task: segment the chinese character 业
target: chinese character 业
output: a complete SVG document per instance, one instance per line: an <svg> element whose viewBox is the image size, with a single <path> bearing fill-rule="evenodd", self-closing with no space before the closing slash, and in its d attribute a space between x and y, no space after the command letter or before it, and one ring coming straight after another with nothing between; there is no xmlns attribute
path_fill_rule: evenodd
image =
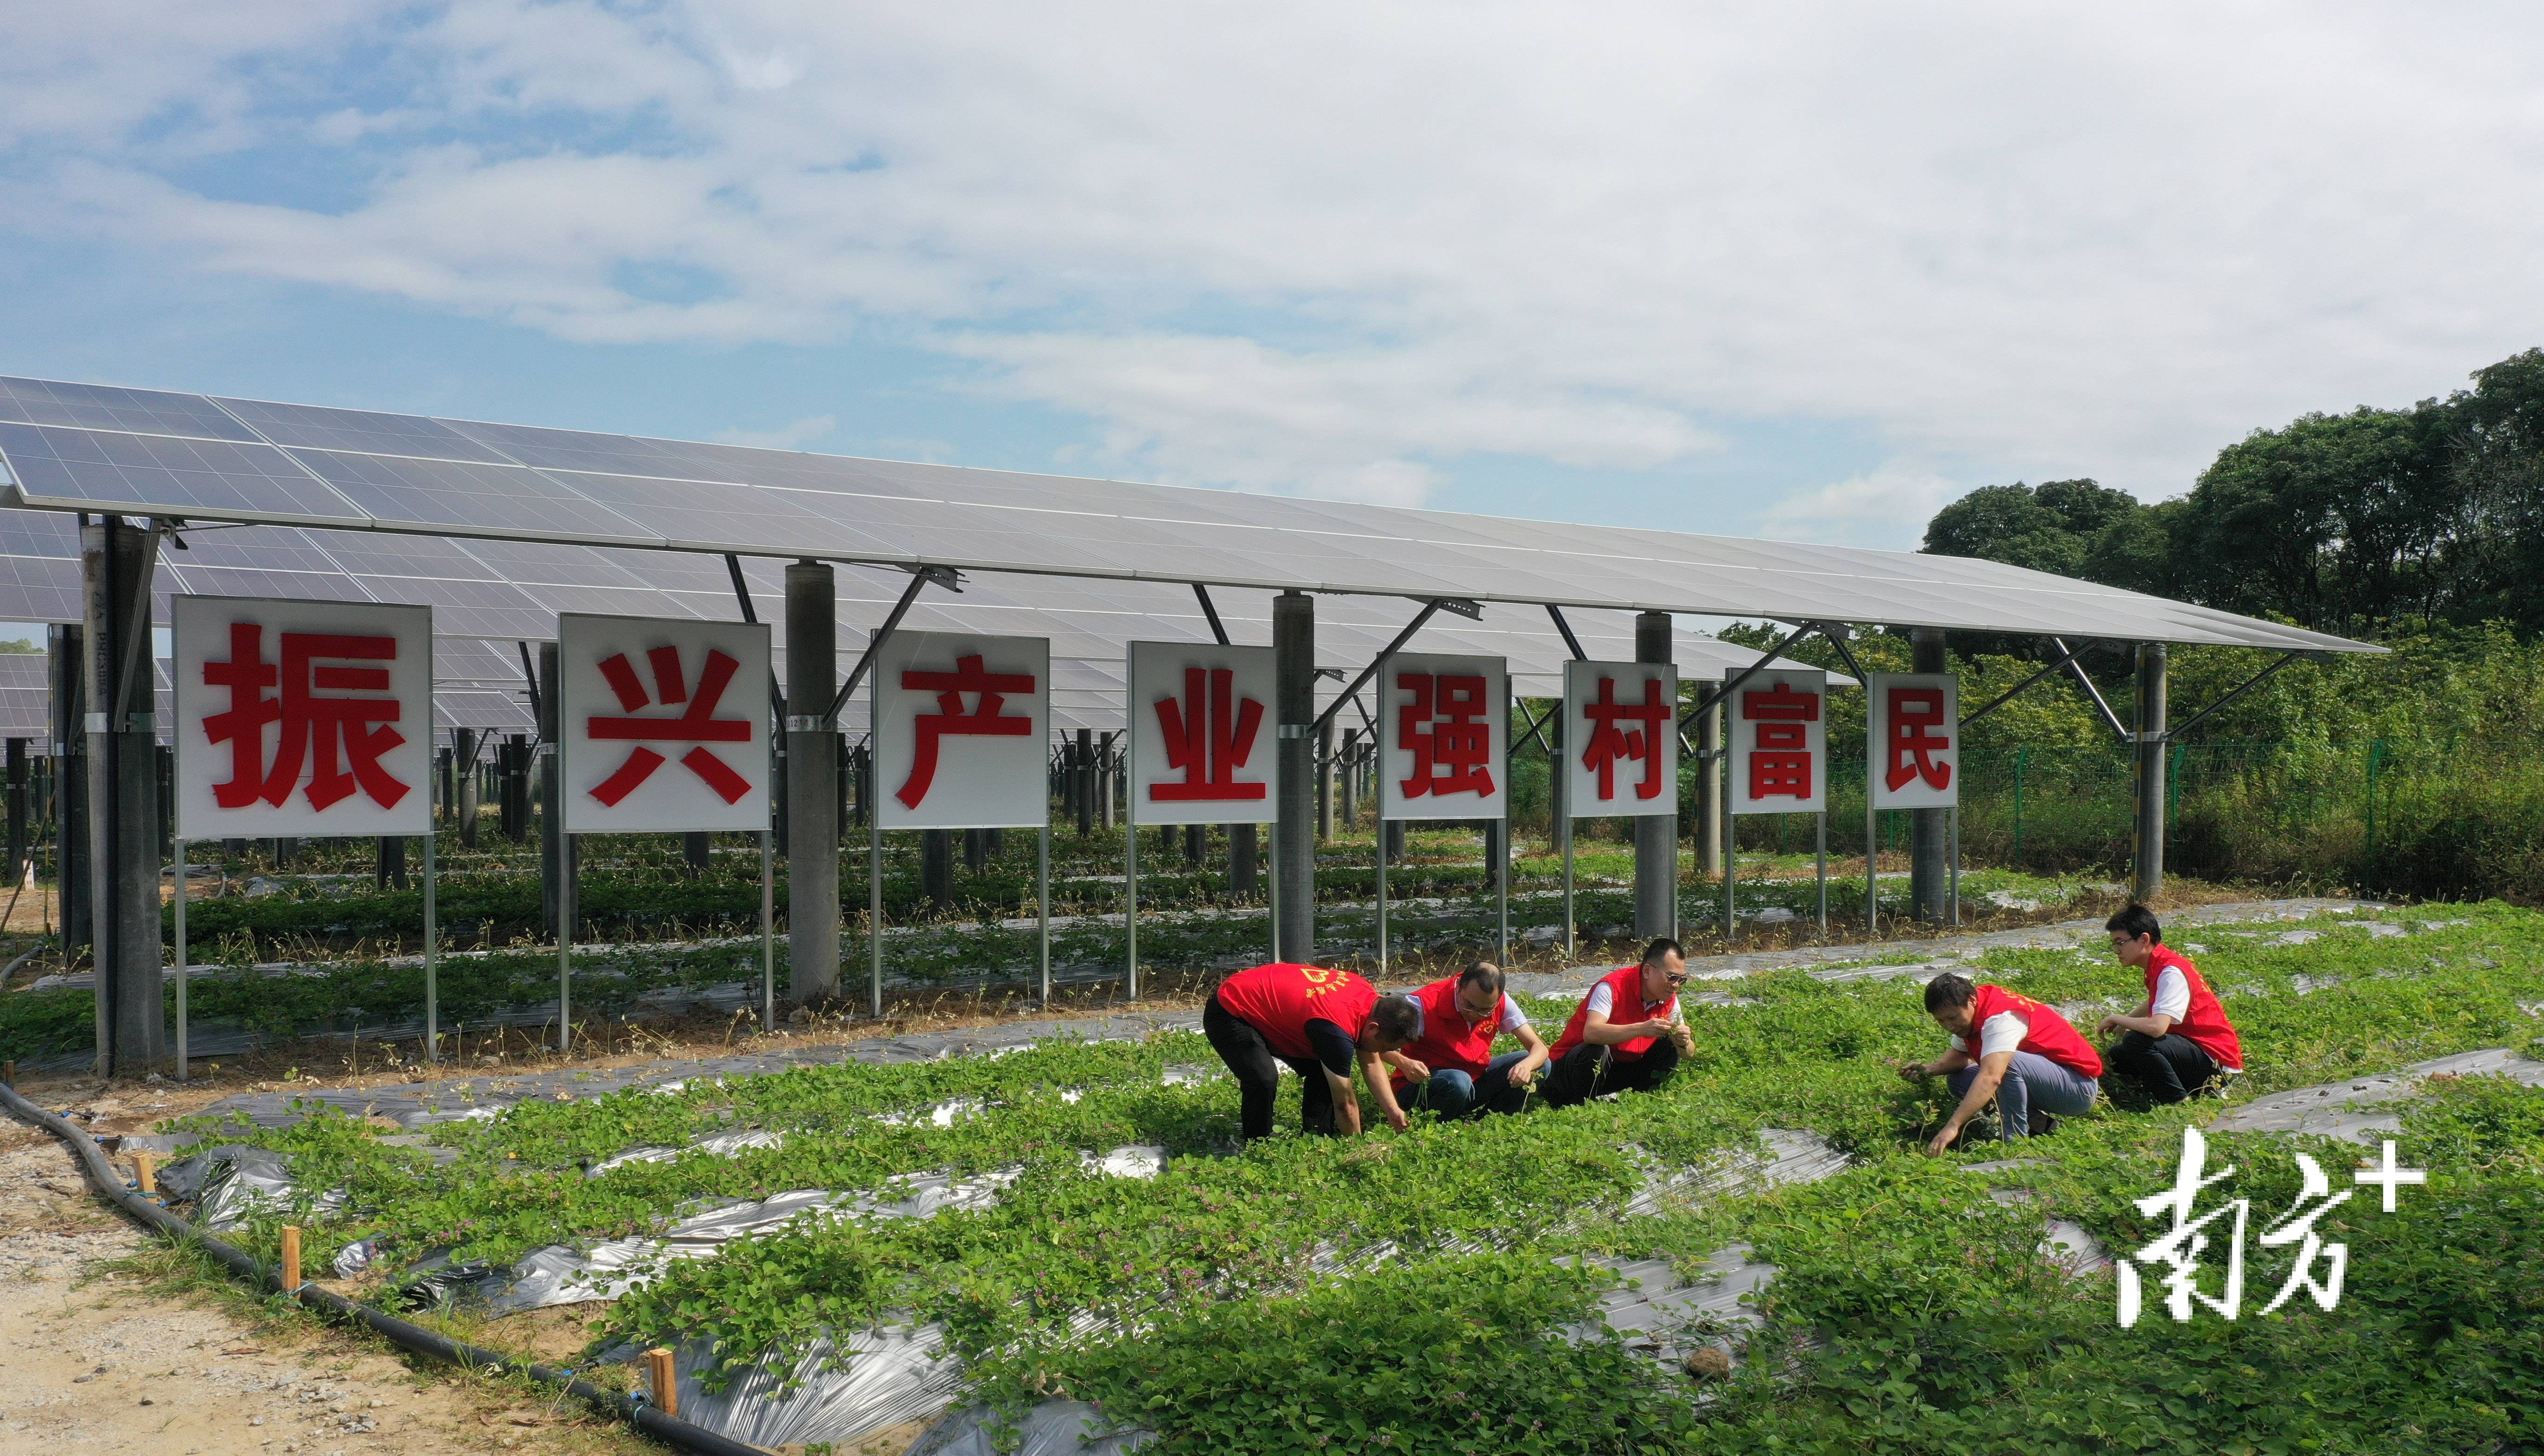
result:
<svg viewBox="0 0 2544 1456"><path fill-rule="evenodd" d="M379 758L408 741L390 725L401 718L402 702L390 693L387 668L321 665L319 661L394 662L399 648L395 637L287 631L280 633L280 668L263 659L261 623L231 623L231 660L203 664L204 685L231 690L228 710L206 716L203 725L208 741L232 747L232 778L213 787L214 800L222 809L241 809L259 800L279 808L300 778L304 763L311 768L304 795L311 808L322 812L359 789L382 808L394 807L411 789L384 768ZM272 763L264 761L264 728L271 723L280 725ZM376 695L323 695L320 688L340 693Z"/></svg>
<svg viewBox="0 0 2544 1456"><path fill-rule="evenodd" d="M680 762L729 804L738 803L752 784L706 746L711 743L749 743L752 729L748 717L713 717L740 663L720 650L709 649L694 696L687 691L676 647L661 646L647 652L659 701L666 706L687 704L678 715L633 716L653 700L623 652L604 660L598 667L627 716L593 715L589 720L589 736L596 741L648 740L693 744ZM589 792L605 806L615 807L667 761L664 755L640 744L614 772Z"/></svg>
<svg viewBox="0 0 2544 1456"><path fill-rule="evenodd" d="M904 671L901 686L909 689L935 689L937 712L914 717L916 739L911 772L895 796L909 808L916 809L931 788L938 761L940 741L945 736L1029 736L1033 728L1032 718L1002 715L1005 694L1033 694L1037 682L1032 674L998 674L987 672L983 655L973 654L958 658L954 672ZM977 695L977 706L965 713L963 700L966 693Z"/></svg>
<svg viewBox="0 0 2544 1456"><path fill-rule="evenodd" d="M1411 775L1398 781L1405 797L1471 792L1487 796L1495 792L1491 772L1490 726L1484 721L1486 678L1481 675L1436 675L1424 673L1399 673L1394 686L1413 692L1413 699L1399 707L1399 738L1415 758Z"/></svg>
<svg viewBox="0 0 2544 1456"><path fill-rule="evenodd" d="M1253 697L1234 702L1232 669L1189 667L1184 670L1184 697L1180 704L1172 697L1158 699L1153 706L1160 724L1168 767L1186 775L1181 783L1152 783L1149 797L1159 802L1260 800L1267 797L1268 786L1260 782L1238 782L1233 774L1247 763L1263 717L1264 705Z"/></svg>
<svg viewBox="0 0 2544 1456"><path fill-rule="evenodd" d="M1885 738L1887 763L1886 787L1895 792L1921 777L1933 790L1948 789L1953 768L1933 756L1954 747L1950 734L1940 730L1945 726L1945 691L1939 688L1895 688L1889 692Z"/></svg>
<svg viewBox="0 0 2544 1456"><path fill-rule="evenodd" d="M1783 795L1807 800L1812 796L1812 762L1805 723L1819 720L1820 694L1801 691L1784 683L1770 688L1741 692L1743 720L1757 723L1755 743L1749 758L1749 797L1754 800Z"/></svg>
<svg viewBox="0 0 2544 1456"><path fill-rule="evenodd" d="M1602 802L1615 798L1614 769L1620 759L1644 763L1646 774L1634 788L1637 799L1655 799L1663 790L1660 735L1675 713L1675 705L1665 698L1658 678L1643 679L1643 700L1635 704L1618 704L1614 698L1616 680L1602 676L1598 681L1598 698L1582 705L1583 715L1595 725L1581 755L1582 766L1598 774L1598 797ZM1630 729L1620 727L1621 720L1637 725Z"/></svg>

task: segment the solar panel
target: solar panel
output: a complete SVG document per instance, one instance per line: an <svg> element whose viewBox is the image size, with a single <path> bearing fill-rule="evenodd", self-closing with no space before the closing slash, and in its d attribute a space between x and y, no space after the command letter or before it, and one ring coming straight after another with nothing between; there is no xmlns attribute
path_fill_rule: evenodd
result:
<svg viewBox="0 0 2544 1456"><path fill-rule="evenodd" d="M278 445L364 452L441 460L501 463L508 457L437 421L424 417L222 397L216 401L227 413L253 429L255 437Z"/></svg>
<svg viewBox="0 0 2544 1456"><path fill-rule="evenodd" d="M252 442L258 437L208 399L198 395L0 376L0 421L244 442Z"/></svg>
<svg viewBox="0 0 2544 1456"><path fill-rule="evenodd" d="M460 534L506 536L529 533L553 539L583 538L622 542L652 534L633 520L603 507L551 476L524 467L469 461L434 460L312 449L286 451L386 528L432 528Z"/></svg>
<svg viewBox="0 0 2544 1456"><path fill-rule="evenodd" d="M154 516L185 516L199 512L227 520L298 521L360 526L368 524L360 512L271 445L215 440L111 433L91 430L0 424L0 445L25 499L61 508L134 512Z"/></svg>

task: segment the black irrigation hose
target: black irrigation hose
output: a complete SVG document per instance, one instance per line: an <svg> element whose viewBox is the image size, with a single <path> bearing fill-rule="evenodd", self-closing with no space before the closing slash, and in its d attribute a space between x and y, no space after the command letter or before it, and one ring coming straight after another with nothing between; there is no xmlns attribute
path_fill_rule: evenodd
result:
<svg viewBox="0 0 2544 1456"><path fill-rule="evenodd" d="M544 1384L562 1384L568 1393L593 1405L615 1410L640 1431L696 1456L767 1456L763 1448L741 1442L663 1413L643 1397L605 1390L567 1372L459 1341L305 1282L292 1296L301 1304L333 1317L358 1322L405 1348L476 1369L525 1375ZM0 1084L0 1108L60 1138L81 1162L88 1183L132 1218L174 1241L197 1243L233 1273L259 1289L280 1289L280 1269L262 1265L247 1254L221 1240L196 1231L189 1222L127 1187L90 1135L24 1098L12 1088Z"/></svg>

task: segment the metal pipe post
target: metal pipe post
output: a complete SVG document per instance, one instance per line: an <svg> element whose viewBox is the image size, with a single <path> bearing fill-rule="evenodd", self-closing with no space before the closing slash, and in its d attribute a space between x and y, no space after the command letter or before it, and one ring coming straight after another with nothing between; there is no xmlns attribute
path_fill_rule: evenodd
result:
<svg viewBox="0 0 2544 1456"><path fill-rule="evenodd" d="M1916 921L1932 924L1945 921L1948 873L1948 809L1929 808L1911 810L1911 912ZM1912 672L1937 675L1948 670L1945 634L1942 629L1921 627L1912 632Z"/></svg>
<svg viewBox="0 0 2544 1456"><path fill-rule="evenodd" d="M883 888L884 859L880 814L869 814L869 948L872 1014L879 1019L882 1014L883 959L882 945L883 926Z"/></svg>
<svg viewBox="0 0 2544 1456"><path fill-rule="evenodd" d="M1047 1011L1051 1006L1050 914L1050 825L1047 817L1038 828L1037 876L1039 1006Z"/></svg>
<svg viewBox="0 0 2544 1456"><path fill-rule="evenodd" d="M423 902L423 943L425 990L425 1050L428 1065L437 1063L437 834L425 836L422 847L424 879Z"/></svg>
<svg viewBox="0 0 2544 1456"><path fill-rule="evenodd" d="M2166 823L2167 645L2162 643L2141 644L2137 656L2137 711L2135 808L2132 897L2143 904L2162 894Z"/></svg>
<svg viewBox="0 0 2544 1456"><path fill-rule="evenodd" d="M1553 831L1557 834L1562 866L1562 917L1564 955L1567 966L1576 956L1574 836L1574 823L1570 814L1569 775L1566 743L1566 715L1559 695L1553 721L1550 726L1549 739L1551 769L1550 788Z"/></svg>
<svg viewBox="0 0 2544 1456"><path fill-rule="evenodd" d="M1817 917L1820 936L1825 939L1828 928L1827 859L1827 814L1823 811L1814 815L1815 827L1815 873L1817 892Z"/></svg>
<svg viewBox="0 0 2544 1456"><path fill-rule="evenodd" d="M1390 821L1381 817L1378 826L1375 865L1375 895L1379 974L1383 978L1387 974L1389 962L1389 910L1387 876Z"/></svg>
<svg viewBox="0 0 2544 1456"><path fill-rule="evenodd" d="M1670 813L1640 816L1633 819L1635 879L1634 933L1641 940L1672 934L1676 927L1678 890L1678 823L1674 793ZM1673 662L1672 618L1669 612L1649 611L1637 613L1634 624L1635 662L1667 666ZM1674 732L1674 717L1649 731L1656 733ZM1661 745L1653 743L1651 753L1661 753Z"/></svg>
<svg viewBox="0 0 2544 1456"><path fill-rule="evenodd" d="M1134 822L1126 826L1125 891L1126 966L1129 999L1136 999L1138 982L1137 917L1138 913L1137 882L1139 839L1139 826Z"/></svg>
<svg viewBox="0 0 2544 1456"><path fill-rule="evenodd" d="M188 948L186 918L188 896L187 873L187 842L181 838L172 841L175 987L173 1070L176 1082L186 1083L189 1072L188 1037L189 1012L187 976Z"/></svg>
<svg viewBox="0 0 2544 1456"><path fill-rule="evenodd" d="M800 1003L835 998L840 992L837 791L835 725L822 715L837 691L835 590L833 568L821 562L800 559L785 568L787 698L786 845L790 879L790 996ZM875 995L880 1015L880 983Z"/></svg>
<svg viewBox="0 0 2544 1456"><path fill-rule="evenodd" d="M1313 611L1312 598L1295 591L1276 596L1273 606L1273 642L1276 663L1277 783L1274 871L1279 881L1280 942L1287 960L1307 963L1314 958L1314 793L1312 725L1316 721Z"/></svg>
<svg viewBox="0 0 2544 1456"><path fill-rule="evenodd" d="M763 828L758 835L761 864L760 929L762 967L762 1032L766 1034L774 1031L774 987L775 953L773 935L773 833Z"/></svg>

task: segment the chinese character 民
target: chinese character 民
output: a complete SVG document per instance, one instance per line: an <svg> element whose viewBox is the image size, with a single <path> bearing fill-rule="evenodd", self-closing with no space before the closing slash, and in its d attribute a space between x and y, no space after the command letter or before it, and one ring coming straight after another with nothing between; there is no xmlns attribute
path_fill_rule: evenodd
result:
<svg viewBox="0 0 2544 1456"><path fill-rule="evenodd" d="M713 717L740 662L720 650L709 649L694 696L687 690L676 647L661 646L647 652L657 690L651 697L623 652L604 660L598 668L627 716L591 716L588 735L596 741L653 740L694 744L679 761L729 804L738 803L752 784L704 745L712 743L749 743L752 725L747 717ZM605 806L615 807L667 761L664 755L640 744L614 772L589 792ZM687 704L678 715L632 716L657 698L665 706Z"/></svg>
<svg viewBox="0 0 2544 1456"><path fill-rule="evenodd" d="M1616 680L1604 676L1599 679L1597 700L1582 704L1583 715L1595 725L1584 747L1580 764L1598 775L1598 798L1603 801L1615 798L1614 771L1619 760L1644 763L1646 772L1634 789L1637 799L1653 799L1663 791L1661 735L1675 714L1675 705L1664 697L1659 678L1644 678L1642 702L1619 705L1614 698ZM1622 728L1621 722L1635 725Z"/></svg>
<svg viewBox="0 0 2544 1456"><path fill-rule="evenodd" d="M1029 736L1033 728L1032 718L1001 715L1004 695L1035 692L1036 681L1032 674L995 674L987 672L982 654L958 657L955 672L904 671L902 688L936 691L937 712L914 717L916 739L911 772L895 796L909 808L915 809L930 790L938 761L940 740L945 736ZM966 694L977 694L977 706L966 714L963 699Z"/></svg>
<svg viewBox="0 0 2544 1456"><path fill-rule="evenodd" d="M395 662L399 645L394 637L287 631L280 633L280 668L262 658L262 624L231 623L231 659L202 665L205 686L230 689L230 708L203 719L208 741L232 747L232 778L213 787L215 802L225 809L241 809L259 800L279 808L299 780L305 763L311 771L303 794L312 808L322 812L359 789L383 809L395 806L411 788L387 772L379 758L408 741L391 724L401 719L402 703L390 693L387 668L321 665L319 661ZM264 759L264 727L280 725L271 766ZM322 695L321 688L341 693L377 695Z"/></svg>
<svg viewBox="0 0 2544 1456"><path fill-rule="evenodd" d="M1237 782L1233 774L1247 763L1265 710L1255 698L1233 701L1233 673L1232 669L1189 667L1184 670L1184 695L1181 704L1171 697L1158 699L1153 706L1160 724L1168 767L1185 774L1183 783L1153 783L1148 791L1154 802L1264 800L1269 788L1262 782Z"/></svg>
<svg viewBox="0 0 2544 1456"><path fill-rule="evenodd" d="M1757 723L1755 743L1749 758L1749 797L1754 800L1778 795L1807 800L1812 796L1812 762L1805 723L1819 720L1820 694L1801 691L1788 685L1778 684L1767 689L1742 692L1742 720Z"/></svg>
<svg viewBox="0 0 2544 1456"><path fill-rule="evenodd" d="M1943 730L1946 721L1945 692L1941 688L1894 688L1889 691L1886 730L1886 787L1895 792L1921 777L1935 791L1950 787L1952 767L1932 756L1952 749L1952 736Z"/></svg>
<svg viewBox="0 0 2544 1456"><path fill-rule="evenodd" d="M1413 700L1400 706L1398 720L1400 741L1415 757L1411 775L1398 781L1405 797L1469 792L1488 796L1495 792L1491 771L1490 725L1484 720L1487 678L1481 675L1436 675L1424 673L1399 673L1394 686L1413 692Z"/></svg>

